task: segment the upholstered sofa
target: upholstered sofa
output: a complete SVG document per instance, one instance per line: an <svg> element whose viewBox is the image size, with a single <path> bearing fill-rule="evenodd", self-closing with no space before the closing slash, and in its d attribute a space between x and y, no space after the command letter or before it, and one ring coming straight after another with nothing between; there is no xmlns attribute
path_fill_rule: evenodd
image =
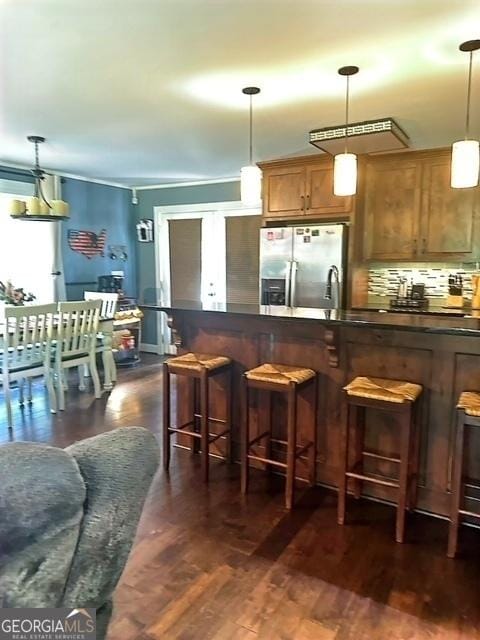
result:
<svg viewBox="0 0 480 640"><path fill-rule="evenodd" d="M22 442L0 445L0 607L63 607L82 608L93 607L97 609L97 640L104 639L111 613L112 594L118 582L128 557L147 493L158 464L158 446L152 434L144 428L127 426L77 443L64 450L41 444Z"/></svg>

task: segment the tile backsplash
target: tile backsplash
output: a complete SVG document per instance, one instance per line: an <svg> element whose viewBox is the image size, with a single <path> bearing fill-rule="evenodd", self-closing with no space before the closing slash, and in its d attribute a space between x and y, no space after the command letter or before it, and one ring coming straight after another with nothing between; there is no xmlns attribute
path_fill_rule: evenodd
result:
<svg viewBox="0 0 480 640"><path fill-rule="evenodd" d="M408 264L401 263L387 264L371 264L369 271L369 277L368 292L369 300L380 297L395 298L401 278L406 278L409 286L411 282L425 284L425 293L427 298L440 301L448 296L448 275L459 273L463 278L463 285L464 298L472 295L471 275L478 272L473 265L434 263Z"/></svg>

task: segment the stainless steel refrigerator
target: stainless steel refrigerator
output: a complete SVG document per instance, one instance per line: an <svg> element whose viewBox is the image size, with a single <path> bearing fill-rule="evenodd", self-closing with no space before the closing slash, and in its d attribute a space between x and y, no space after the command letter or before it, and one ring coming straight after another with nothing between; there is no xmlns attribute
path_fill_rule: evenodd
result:
<svg viewBox="0 0 480 640"><path fill-rule="evenodd" d="M260 232L260 304L270 305L332 309L344 307L344 286L347 245L347 226L342 224L317 224L310 226L263 228Z"/></svg>

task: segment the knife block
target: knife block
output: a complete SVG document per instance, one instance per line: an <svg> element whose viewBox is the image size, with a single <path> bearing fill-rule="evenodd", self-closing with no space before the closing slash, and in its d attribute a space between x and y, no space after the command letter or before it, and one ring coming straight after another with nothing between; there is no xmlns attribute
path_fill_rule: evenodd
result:
<svg viewBox="0 0 480 640"><path fill-rule="evenodd" d="M456 308L462 308L464 305L464 300L463 296L453 295L449 294L447 297L446 305L447 307ZM480 298L479 301L480 303Z"/></svg>

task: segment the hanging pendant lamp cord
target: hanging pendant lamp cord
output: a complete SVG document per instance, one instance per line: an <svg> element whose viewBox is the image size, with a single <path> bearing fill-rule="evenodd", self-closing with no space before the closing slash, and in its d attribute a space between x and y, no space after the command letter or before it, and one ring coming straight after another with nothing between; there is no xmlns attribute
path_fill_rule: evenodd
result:
<svg viewBox="0 0 480 640"><path fill-rule="evenodd" d="M250 140L249 145L249 161L251 167L253 164L253 116L252 95L250 95L249 110L249 136Z"/></svg>
<svg viewBox="0 0 480 640"><path fill-rule="evenodd" d="M466 117L465 138L467 140L469 139L470 119L470 112L471 90L472 71L473 61L473 51L470 51L469 66L468 76L467 95Z"/></svg>
<svg viewBox="0 0 480 640"><path fill-rule="evenodd" d="M343 152L347 153L348 151L348 134L349 112L349 86L350 76L347 75L346 80L346 99L345 120L346 124L345 127L345 151Z"/></svg>

